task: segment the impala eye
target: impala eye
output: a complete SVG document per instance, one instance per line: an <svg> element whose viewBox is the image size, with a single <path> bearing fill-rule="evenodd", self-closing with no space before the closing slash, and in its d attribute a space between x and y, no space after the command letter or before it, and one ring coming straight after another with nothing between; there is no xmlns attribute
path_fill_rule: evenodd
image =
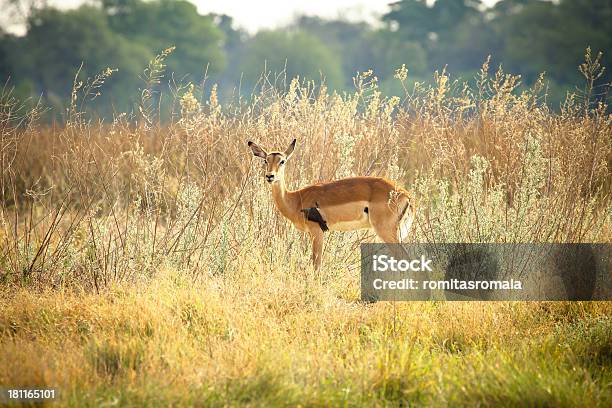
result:
<svg viewBox="0 0 612 408"><path fill-rule="evenodd" d="M267 164L268 164L268 162L265 158L264 160L264 163Z"/></svg>
<svg viewBox="0 0 612 408"><path fill-rule="evenodd" d="M280 162L280 166L281 165L285 164L285 160L281 160Z"/></svg>

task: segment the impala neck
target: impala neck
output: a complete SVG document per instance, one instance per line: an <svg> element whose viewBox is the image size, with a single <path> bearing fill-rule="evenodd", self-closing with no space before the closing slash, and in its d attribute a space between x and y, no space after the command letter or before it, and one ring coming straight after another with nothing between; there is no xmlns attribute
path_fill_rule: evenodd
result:
<svg viewBox="0 0 612 408"><path fill-rule="evenodd" d="M272 195L275 203L280 212L287 218L291 219L291 216L294 210L290 198L290 192L286 188L284 177L280 181L272 184Z"/></svg>

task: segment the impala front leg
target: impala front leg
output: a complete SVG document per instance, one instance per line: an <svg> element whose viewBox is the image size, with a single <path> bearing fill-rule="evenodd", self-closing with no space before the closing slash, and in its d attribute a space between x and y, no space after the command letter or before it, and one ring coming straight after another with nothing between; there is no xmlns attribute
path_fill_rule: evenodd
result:
<svg viewBox="0 0 612 408"><path fill-rule="evenodd" d="M324 235L322 230L317 226L316 230L314 228L310 230L310 235L312 242L312 259L315 272L319 272L321 268L323 253L323 247Z"/></svg>

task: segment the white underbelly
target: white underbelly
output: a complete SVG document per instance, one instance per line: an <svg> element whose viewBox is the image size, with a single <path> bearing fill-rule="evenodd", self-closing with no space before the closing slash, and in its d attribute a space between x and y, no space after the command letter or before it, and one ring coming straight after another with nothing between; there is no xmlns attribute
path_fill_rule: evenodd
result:
<svg viewBox="0 0 612 408"><path fill-rule="evenodd" d="M326 207L319 209L322 216L326 221L329 229L335 231L348 231L371 228L369 217L369 214L366 209L369 204L365 201L361 201Z"/></svg>
<svg viewBox="0 0 612 408"><path fill-rule="evenodd" d="M355 220L338 222L330 224L328 224L329 229L335 231L349 231L363 229L367 229L371 228L371 224L370 224L368 215L364 213L364 215L360 218Z"/></svg>

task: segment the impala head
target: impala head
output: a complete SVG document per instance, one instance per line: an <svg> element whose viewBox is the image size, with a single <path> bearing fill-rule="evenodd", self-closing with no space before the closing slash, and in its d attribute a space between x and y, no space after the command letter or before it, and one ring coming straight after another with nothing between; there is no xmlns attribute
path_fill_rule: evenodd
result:
<svg viewBox="0 0 612 408"><path fill-rule="evenodd" d="M285 165L293 153L296 143L296 139L295 138L284 152L276 151L268 152L263 148L257 144L251 141L248 142L248 145L251 149L254 155L263 159L265 164L265 179L268 183L273 184L271 183L282 181L284 177L284 173Z"/></svg>

